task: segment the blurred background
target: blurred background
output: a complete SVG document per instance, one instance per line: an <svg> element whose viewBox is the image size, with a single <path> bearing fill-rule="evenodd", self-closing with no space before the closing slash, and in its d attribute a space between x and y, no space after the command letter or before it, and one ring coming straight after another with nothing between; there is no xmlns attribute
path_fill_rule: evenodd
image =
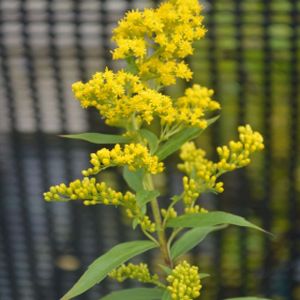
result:
<svg viewBox="0 0 300 300"><path fill-rule="evenodd" d="M158 3L144 0L0 0L0 215L0 300L59 299L94 259L118 242L137 238L140 234L124 227L123 217L117 210L104 207L84 207L79 203L45 203L41 194L51 185L76 179L88 164L89 153L98 147L59 138L58 134L88 131L110 132L95 112L81 109L71 92L71 84L78 80L87 80L95 71L103 70L105 66L114 67L109 51L113 46L110 41L111 31L126 10L153 6ZM220 209L242 215L276 235L276 240L263 234L238 228L230 228L220 233L213 234L194 250L191 260L201 268L201 272L210 273L211 277L205 280L201 300L221 300L227 297L250 295L259 295L275 299L300 300L300 189L299 132L300 12L300 1L296 0L203 0L205 20L208 31L206 38L196 45L196 54L189 60L194 71L194 81L213 88L222 106L222 116L216 124L207 130L197 143L214 156L214 148L237 136L236 127L241 124L249 123L265 136L266 150L257 156L250 167L224 176L225 191L219 198L209 195L202 198L203 207ZM176 192L181 175L176 171L176 156L168 161L168 174L157 179L165 193L160 201L167 201L168 193ZM96 299L121 285L108 280L77 299ZM107 171L104 175L115 187L123 188L119 173ZM152 265L158 259L154 254L146 254L144 258ZM182 92L178 88L169 92L176 93ZM132 286L128 281L123 286Z"/></svg>

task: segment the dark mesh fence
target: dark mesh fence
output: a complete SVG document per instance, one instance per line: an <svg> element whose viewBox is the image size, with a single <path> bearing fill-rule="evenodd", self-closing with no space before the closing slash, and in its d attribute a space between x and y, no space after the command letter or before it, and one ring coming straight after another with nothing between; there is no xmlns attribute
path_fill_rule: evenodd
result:
<svg viewBox="0 0 300 300"><path fill-rule="evenodd" d="M150 1L94 0L0 0L0 7L0 196L0 300L21 299L59 299L75 281L91 261L117 242L136 238L139 234L124 229L122 215L113 209L98 207L84 207L75 203L45 203L41 195L50 185L77 178L88 163L89 152L97 148L84 143L62 140L57 134L90 131L109 131L94 112L82 110L71 94L71 83L80 79L86 80L96 71L108 66L115 67L110 60L111 32L117 21L127 9L154 5ZM242 215L277 235L275 240L256 232L235 228L211 236L194 251L193 258L203 272L210 273L211 277L205 281L202 299L220 300L230 296L261 295L275 299L300 299L300 237L299 86L300 2L296 0L205 0L205 20L208 30L206 38L197 44L196 55L190 60L195 74L194 81L213 88L223 108L219 122L205 134L199 142L208 151L236 136L236 126L248 122L265 135L266 149L247 169L225 176L225 193L216 199L211 196L202 198L205 207L221 209ZM95 299L120 285L107 281L77 299ZM175 168L175 161L170 161L168 177L159 179L175 190L180 177ZM118 173L105 173L106 178L121 189L123 184ZM150 254L145 257L153 263L157 258Z"/></svg>

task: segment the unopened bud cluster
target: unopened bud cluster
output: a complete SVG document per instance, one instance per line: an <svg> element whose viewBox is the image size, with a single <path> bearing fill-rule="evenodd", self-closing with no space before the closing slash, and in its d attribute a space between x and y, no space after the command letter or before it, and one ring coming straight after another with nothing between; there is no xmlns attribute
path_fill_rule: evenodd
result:
<svg viewBox="0 0 300 300"><path fill-rule="evenodd" d="M260 133L253 131L249 125L238 127L239 135L239 141L230 141L228 146L217 147L217 150L220 160L217 164L217 167L220 172L232 171L232 170L246 166L251 162L250 157L251 154L257 151L260 151L264 149L263 138Z"/></svg>
<svg viewBox="0 0 300 300"><path fill-rule="evenodd" d="M123 265L109 273L109 277L118 281L121 282L125 281L127 279L132 279L145 283L153 283L158 280L158 276L156 275L151 275L148 267L146 263L141 263L137 265L130 263L126 265Z"/></svg>
<svg viewBox="0 0 300 300"><path fill-rule="evenodd" d="M137 219L137 222L145 231L154 232L156 228L154 223L150 219L149 217L143 214L138 204L137 203L135 195L128 191L124 194L116 191L107 185L105 182L97 183L95 178L87 178L87 177L82 180L77 179L69 184L68 186L63 183L55 186L50 187L49 191L44 193L44 199L47 201L59 201L78 200L82 201L84 205L91 205L102 204L107 205L120 206L124 208L128 217L131 219Z"/></svg>
<svg viewBox="0 0 300 300"><path fill-rule="evenodd" d="M264 148L263 139L261 135L257 132L253 131L250 125L238 127L239 135L239 141L230 141L228 146L217 147L217 151L220 159L216 163L207 159L205 151L196 147L194 143L190 142L183 145L181 149L180 158L184 161L177 167L189 176L183 176L183 185L184 191L183 196L183 200L186 206L191 206L202 193L210 191L217 193L223 192L223 182L217 182L217 178L224 173L230 171L246 166L250 163L250 156L251 154Z"/></svg>
<svg viewBox="0 0 300 300"><path fill-rule="evenodd" d="M173 269L171 274L166 278L169 284L167 288L169 290L172 300L191 300L196 298L200 296L200 291L202 287L199 276L198 267L191 265L185 261L183 261Z"/></svg>

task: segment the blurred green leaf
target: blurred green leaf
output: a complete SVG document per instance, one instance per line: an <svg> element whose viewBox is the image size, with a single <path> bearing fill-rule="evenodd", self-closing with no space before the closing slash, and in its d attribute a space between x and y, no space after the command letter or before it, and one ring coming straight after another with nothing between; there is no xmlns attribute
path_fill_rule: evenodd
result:
<svg viewBox="0 0 300 300"><path fill-rule="evenodd" d="M163 295L162 300L171 300L172 299L170 294L168 290L165 290L164 294Z"/></svg>
<svg viewBox="0 0 300 300"><path fill-rule="evenodd" d="M204 273L200 273L199 276L200 279L204 279L211 276L209 275L211 274Z"/></svg>
<svg viewBox="0 0 300 300"><path fill-rule="evenodd" d="M157 265L168 275L172 272L172 269L164 265L160 264Z"/></svg>
<svg viewBox="0 0 300 300"><path fill-rule="evenodd" d="M72 288L62 297L62 300L66 300L71 299L83 293L92 287L96 284L102 281L107 275L111 271L131 258L149 250L157 247L157 245L150 241L132 241L117 245L94 261L88 268L86 272L82 275Z"/></svg>
<svg viewBox="0 0 300 300"><path fill-rule="evenodd" d="M109 144L126 143L130 142L130 138L119 135L106 134L98 133L79 133L81 134L61 135L59 136L65 138L83 140L91 143L98 144Z"/></svg>

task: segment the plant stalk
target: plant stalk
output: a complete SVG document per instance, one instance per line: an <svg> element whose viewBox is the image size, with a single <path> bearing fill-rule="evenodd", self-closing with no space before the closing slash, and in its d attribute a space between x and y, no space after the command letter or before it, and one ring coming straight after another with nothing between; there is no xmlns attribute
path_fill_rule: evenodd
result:
<svg viewBox="0 0 300 300"><path fill-rule="evenodd" d="M156 224L157 233L161 251L164 260L167 266L171 268L173 267L173 263L171 258L170 255L164 228L162 222L162 220L159 206L158 202L156 198L154 198L151 202L151 206L153 214L154 220ZM147 173L144 178L144 185L145 189L149 190L153 190L154 189L151 174Z"/></svg>

